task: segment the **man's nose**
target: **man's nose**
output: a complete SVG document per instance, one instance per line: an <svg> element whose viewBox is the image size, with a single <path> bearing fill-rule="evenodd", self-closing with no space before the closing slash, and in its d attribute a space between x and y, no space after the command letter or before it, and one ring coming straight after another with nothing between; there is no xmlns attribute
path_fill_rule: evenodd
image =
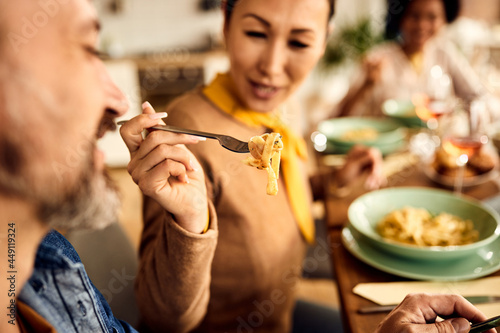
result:
<svg viewBox="0 0 500 333"><path fill-rule="evenodd" d="M108 111L113 113L115 117L119 117L125 114L128 110L130 105L125 95L121 89L117 86L109 75L107 71L103 72L103 77L105 100L106 108Z"/></svg>

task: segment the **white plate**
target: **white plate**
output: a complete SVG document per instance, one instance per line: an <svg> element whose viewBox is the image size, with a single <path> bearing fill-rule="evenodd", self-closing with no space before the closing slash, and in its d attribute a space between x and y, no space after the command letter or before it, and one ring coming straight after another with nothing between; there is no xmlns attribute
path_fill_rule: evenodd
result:
<svg viewBox="0 0 500 333"><path fill-rule="evenodd" d="M484 153L490 155L494 163L494 167L489 171L485 173L478 175L474 176L464 177L462 187L469 187L478 185L483 184L495 178L499 177L499 166L500 162L498 154L491 146L484 146ZM452 177L440 174L436 170L431 164L426 164L423 168L424 174L430 179L437 183L445 186L451 188L455 186L456 177Z"/></svg>
<svg viewBox="0 0 500 333"><path fill-rule="evenodd" d="M464 177L462 187L469 187L478 185L483 184L499 176L498 168L496 165L495 168L483 174L475 176ZM439 184L450 188L454 188L456 178L440 174L430 165L426 165L423 169L425 175L430 179Z"/></svg>

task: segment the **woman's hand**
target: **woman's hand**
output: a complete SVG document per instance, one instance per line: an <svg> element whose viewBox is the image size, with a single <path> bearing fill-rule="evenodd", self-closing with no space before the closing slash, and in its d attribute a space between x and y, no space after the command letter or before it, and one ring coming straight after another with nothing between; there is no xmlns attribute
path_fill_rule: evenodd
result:
<svg viewBox="0 0 500 333"><path fill-rule="evenodd" d="M365 80L365 84L369 86L374 86L382 81L382 75L385 65L386 60L382 57L376 57L378 58L371 57L373 58L365 58L362 64L366 76Z"/></svg>
<svg viewBox="0 0 500 333"><path fill-rule="evenodd" d="M335 182L338 187L348 187L351 182L357 179L366 172L370 173L366 179L365 185L366 189L371 190L377 189L386 183L386 179L383 174L382 165L383 162L381 153L378 149L359 145L355 145L348 153L344 166L335 173Z"/></svg>
<svg viewBox="0 0 500 333"><path fill-rule="evenodd" d="M135 117L123 125L119 131L130 152L131 160L128 166L128 172L144 194L154 199L165 209L172 214L179 225L190 232L197 233L202 233L206 226L208 217L208 205L204 174L201 166L195 157L184 145L197 143L203 139L187 135L155 130L151 131L147 137L143 139L143 131L156 125L163 124L162 118L167 117L166 113L156 113L147 101L143 106L143 114Z"/></svg>
<svg viewBox="0 0 500 333"><path fill-rule="evenodd" d="M410 294L380 323L375 333L384 333L388 332L401 333L405 332L440 333L462 333L469 332L470 328L470 322L479 322L487 319L486 316L461 296L457 295L440 295L418 294ZM449 318L440 322L435 322L438 316L442 318ZM489 333L496 333L495 328L487 331Z"/></svg>

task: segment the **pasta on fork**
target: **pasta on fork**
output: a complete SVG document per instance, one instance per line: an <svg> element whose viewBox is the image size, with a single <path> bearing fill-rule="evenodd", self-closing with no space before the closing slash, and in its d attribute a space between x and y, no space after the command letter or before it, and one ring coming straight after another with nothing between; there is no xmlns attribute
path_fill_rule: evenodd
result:
<svg viewBox="0 0 500 333"><path fill-rule="evenodd" d="M251 156L242 161L247 165L261 169L267 170L268 174L268 182L266 190L268 195L276 195L278 192L279 167L280 167L281 151L283 149L283 145L280 134L275 132L263 134L262 136L255 136L251 138L248 144Z"/></svg>

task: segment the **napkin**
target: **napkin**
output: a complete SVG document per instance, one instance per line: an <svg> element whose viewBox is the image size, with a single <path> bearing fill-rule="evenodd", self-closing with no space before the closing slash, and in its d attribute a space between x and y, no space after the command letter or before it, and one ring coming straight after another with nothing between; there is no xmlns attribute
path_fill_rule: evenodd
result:
<svg viewBox="0 0 500 333"><path fill-rule="evenodd" d="M407 294L412 293L449 294L459 294L463 296L479 296L483 295L500 296L500 277L494 276L473 280L453 282L419 281L388 282L382 283L363 283L356 285L353 289L353 293L370 300L380 305L399 304ZM500 314L500 302L496 303L478 304L474 305L487 316L492 317Z"/></svg>

